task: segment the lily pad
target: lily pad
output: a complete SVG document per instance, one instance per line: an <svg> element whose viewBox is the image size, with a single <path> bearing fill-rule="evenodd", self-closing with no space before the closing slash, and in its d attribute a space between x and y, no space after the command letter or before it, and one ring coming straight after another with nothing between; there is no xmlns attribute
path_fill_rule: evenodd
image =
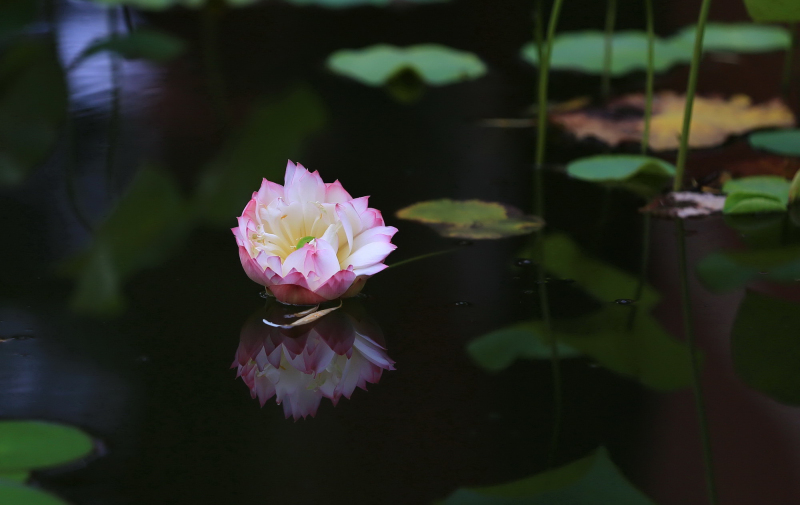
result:
<svg viewBox="0 0 800 505"><path fill-rule="evenodd" d="M789 194L789 204L796 207L800 204L800 169L794 176L792 181L790 185Z"/></svg>
<svg viewBox="0 0 800 505"><path fill-rule="evenodd" d="M704 36L704 51L718 51L744 53L765 52L788 49L791 37L789 31L782 27L758 25L750 23L707 23ZM590 30L562 33L555 36L550 67L555 70L571 70L600 75L604 70L605 35L602 31ZM645 71L647 67L647 34L642 31L628 30L615 32L612 38L612 75L619 76L635 71ZM689 63L692 58L696 27L690 26L670 37L654 39L654 72L663 72L678 64ZM527 43L521 50L521 57L533 65L538 65L538 51L534 43Z"/></svg>
<svg viewBox="0 0 800 505"><path fill-rule="evenodd" d="M787 210L789 198L790 183L786 179L776 176L753 176L728 181L722 188L727 195L723 212L729 214L740 214L766 212L782 212Z"/></svg>
<svg viewBox="0 0 800 505"><path fill-rule="evenodd" d="M783 27L750 23L711 23L707 24L704 31L703 44L704 51L747 53L769 52L788 49L791 44L791 33ZM671 45L678 47L683 45L690 56L693 49L696 35L696 27L692 26L680 31L671 38Z"/></svg>
<svg viewBox="0 0 800 505"><path fill-rule="evenodd" d="M719 97L695 97L691 132L689 140L690 148L711 147L723 143L729 136L743 134L752 130L769 127L793 127L795 119L793 113L784 103L777 99L755 105L746 95L736 95L726 99ZM550 115L552 121L581 139L592 137L613 146L626 142L640 143L644 127L644 113L645 97L641 93L621 97L609 103L604 107L554 113ZM649 147L656 151L678 149L685 107L685 96L668 91L655 94L653 103Z"/></svg>
<svg viewBox="0 0 800 505"><path fill-rule="evenodd" d="M716 292L722 292L740 288L752 280L757 278L779 282L794 282L800 278L800 247L793 246L783 248L713 253L701 260L697 266L697 274L702 283L709 289Z"/></svg>
<svg viewBox="0 0 800 505"><path fill-rule="evenodd" d="M396 212L398 218L421 222L434 228L440 235L450 238L481 239L495 239L532 233L544 227L544 222L540 217L524 215L519 210L499 203L476 200L461 201L445 199L417 203Z"/></svg>
<svg viewBox="0 0 800 505"><path fill-rule="evenodd" d="M98 40L90 44L79 56L73 66L93 55L108 51L127 59L145 59L157 62L166 62L180 55L186 48L186 44L181 39L164 32L143 29L123 36L111 37Z"/></svg>
<svg viewBox="0 0 800 505"><path fill-rule="evenodd" d="M753 133L749 137L750 145L755 148L786 156L795 156L800 157L800 129L784 129L786 130L769 131Z"/></svg>
<svg viewBox="0 0 800 505"><path fill-rule="evenodd" d="M11 481L20 483L24 483L28 481L30 477L30 472L26 471L18 471L16 472L0 473L0 481Z"/></svg>
<svg viewBox="0 0 800 505"><path fill-rule="evenodd" d="M0 480L0 503L11 505L67 505L67 503L59 498L46 492L19 484L15 482L11 481Z"/></svg>
<svg viewBox="0 0 800 505"><path fill-rule="evenodd" d="M624 188L646 197L652 196L658 193L665 183L675 176L675 167L671 164L657 158L637 155L599 155L579 159L569 163L567 167L568 174L575 178Z"/></svg>
<svg viewBox="0 0 800 505"><path fill-rule="evenodd" d="M52 423L36 421L0 421L0 474L15 473L32 469L46 468L61 465L85 457L93 451L93 442L91 438L79 429L69 426ZM15 503L5 501L0 500L1 503Z"/></svg>
<svg viewBox="0 0 800 505"><path fill-rule="evenodd" d="M754 21L761 22L795 22L800 21L800 3L790 0L745 0L745 4L749 14Z"/></svg>
<svg viewBox="0 0 800 505"><path fill-rule="evenodd" d="M383 86L399 73L410 71L418 75L423 82L432 86L441 86L479 78L485 74L487 69L484 63L474 54L435 44L425 44L406 47L398 47L384 44L380 44L357 50L340 50L330 55L327 62L328 68L337 73L349 77L369 86Z"/></svg>
<svg viewBox="0 0 800 505"><path fill-rule="evenodd" d="M551 56L551 68L555 70L571 70L594 74L602 74L604 69L605 34L601 31L590 30L577 32L567 32L556 35ZM617 31L612 38L612 57L611 75L620 76L634 71L647 69L647 36L644 31ZM657 38L654 45L654 68L656 72L663 72L681 61L687 61L685 51L676 51L665 39ZM523 59L534 65L538 65L538 51L535 43L528 43L520 50Z"/></svg>
<svg viewBox="0 0 800 505"><path fill-rule="evenodd" d="M792 405L800 405L800 341L797 330L800 326L800 305L754 292L748 291L738 311L731 336L732 353L736 373L749 385L780 402Z"/></svg>
<svg viewBox="0 0 800 505"><path fill-rule="evenodd" d="M494 331L472 340L467 346L467 352L476 364L487 371L496 372L505 369L518 359L551 359L551 348L540 335L541 325L534 322L524 322ZM569 358L582 356L580 352L559 342L558 347L558 354L560 358Z"/></svg>
<svg viewBox="0 0 800 505"><path fill-rule="evenodd" d="M601 446L591 455L558 468L523 479L495 486L459 489L440 503L446 505L552 505L556 504L585 505L610 504L619 505L654 505L653 501L632 485L612 462L606 449Z"/></svg>

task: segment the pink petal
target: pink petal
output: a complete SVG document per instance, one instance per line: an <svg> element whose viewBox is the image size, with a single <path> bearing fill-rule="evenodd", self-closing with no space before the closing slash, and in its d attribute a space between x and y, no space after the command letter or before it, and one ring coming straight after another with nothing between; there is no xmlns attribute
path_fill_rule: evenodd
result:
<svg viewBox="0 0 800 505"><path fill-rule="evenodd" d="M346 191L338 180L333 183L326 184L326 195L325 202L330 203L343 203L352 200L351 195Z"/></svg>
<svg viewBox="0 0 800 505"><path fill-rule="evenodd" d="M295 169L291 175L291 179L287 178L284 190L285 198L291 202L307 202L324 201L326 186L317 172L310 173L301 164L297 164ZM287 167L287 177L289 174L289 170Z"/></svg>
<svg viewBox="0 0 800 505"><path fill-rule="evenodd" d="M376 274L388 268L388 266L382 263L377 264L362 268L354 269L354 273L358 276L371 276Z"/></svg>
<svg viewBox="0 0 800 505"><path fill-rule="evenodd" d="M292 284L282 284L280 285L273 285L270 289L278 301L289 304L298 305L315 305L327 301L327 299L303 287Z"/></svg>
<svg viewBox="0 0 800 505"><path fill-rule="evenodd" d="M269 205L273 201L278 198L283 198L284 194L284 189L281 185L271 182L266 179L262 179L262 184L256 196L257 201L265 206Z"/></svg>
<svg viewBox="0 0 800 505"><path fill-rule="evenodd" d="M367 267L381 262L393 251L398 247L393 244L385 242L374 242L366 245L353 252L342 264L351 265L356 269Z"/></svg>
<svg viewBox="0 0 800 505"><path fill-rule="evenodd" d="M354 199L350 202L356 211L358 215L360 215L365 212L368 208L368 202L369 196L364 196Z"/></svg>
<svg viewBox="0 0 800 505"><path fill-rule="evenodd" d="M239 246L239 253L240 261L248 277L255 282L263 286L269 286L272 272L266 273L264 269L260 267L256 259L251 258L244 246Z"/></svg>
<svg viewBox="0 0 800 505"><path fill-rule="evenodd" d="M343 296L347 291L356 279L356 274L351 270L341 270L332 276L322 285L316 290L317 294L329 300L334 300Z"/></svg>

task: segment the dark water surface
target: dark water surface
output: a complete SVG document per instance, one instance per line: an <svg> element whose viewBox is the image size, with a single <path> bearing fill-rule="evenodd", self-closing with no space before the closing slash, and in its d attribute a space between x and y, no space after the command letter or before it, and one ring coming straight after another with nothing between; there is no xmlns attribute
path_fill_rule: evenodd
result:
<svg viewBox="0 0 800 505"><path fill-rule="evenodd" d="M574 276L550 270L546 286L553 323L589 340L598 328L585 327L585 315L604 311L615 333L646 318L669 333L664 355L625 344L616 370L601 359L614 344L601 342L593 354L561 360L563 407L554 417L554 384L549 359L521 359L493 374L478 367L466 351L466 344L490 331L542 316L536 262L518 262L531 251L531 237L458 244L419 224L395 219L394 211L418 201L447 197L499 201L530 211L533 207L533 131L481 127L480 118L518 116L531 102L533 75L510 51L526 41L528 5L489 15L472 1L458 8L434 6L426 19L401 11L397 22L372 9L359 9L351 16L279 7L231 16L222 29L225 99L231 117L217 117L196 50L166 67L123 62L113 155L108 155L112 78L106 55L88 61L69 75L72 137L63 135L55 155L16 189L1 189L0 339L0 385L0 418L45 419L78 425L102 441L102 453L79 468L35 474L38 483L77 504L185 504L276 503L419 504L444 499L456 489L509 482L572 461L604 445L629 480L660 505L707 503L699 426L685 361L677 363L667 351L684 340L675 222L653 219L648 237L637 197L569 179L556 167L545 174L547 237L562 236L591 263L574 262ZM324 398L316 415L294 422L272 398L262 408L232 367L247 319L267 303L243 272L229 228L263 175L279 182L288 157L320 173L327 182L339 179L353 196L371 195L370 203L398 230L388 264L454 246L457 251L389 269L370 280L356 304L381 330L395 368L335 407ZM730 336L745 288L714 295L695 278L696 263L716 250L790 247L800 241L798 227L782 217L743 224L715 217L686 222L689 283L720 501L726 504L800 504L800 412L748 386L734 371ZM421 37L480 52L493 68L485 79L427 91L417 104L397 104L388 94L326 73L322 63L331 50L383 41L410 43ZM71 61L85 42L106 32L106 14L84 3L61 4L59 50L63 61ZM101 225L146 165L176 181L174 193L153 179L124 217ZM266 119L250 130L255 153L233 161L224 154L258 106ZM224 173L228 162L256 170L211 181L223 196L191 201L211 165ZM778 284L756 277L749 285L756 292L800 304L798 282ZM199 43L193 16L166 14L149 19ZM558 137L551 144L551 160L561 163L594 150ZM556 99L597 88L572 76L554 77ZM653 294L652 311L634 299L646 249L645 278ZM75 279L75 257L92 250L93 273ZM561 420L555 460L550 461L555 416ZM456 26L436 31L450 14ZM473 38L477 18L487 22ZM582 26L576 12L566 22Z"/></svg>

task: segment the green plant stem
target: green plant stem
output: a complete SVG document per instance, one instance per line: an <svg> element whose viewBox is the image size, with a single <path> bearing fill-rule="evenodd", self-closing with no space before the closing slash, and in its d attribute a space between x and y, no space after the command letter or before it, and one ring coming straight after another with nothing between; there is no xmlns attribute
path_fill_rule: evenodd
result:
<svg viewBox="0 0 800 505"><path fill-rule="evenodd" d="M786 51L782 79L782 84L781 89L784 100L788 102L790 98L791 88L794 71L794 64L795 52L798 46L797 23L791 23L789 26L791 37L790 44Z"/></svg>
<svg viewBox="0 0 800 505"><path fill-rule="evenodd" d="M605 22L604 53L603 74L602 73L601 90L602 96L606 101L610 95L610 86L613 57L613 41L614 31L617 14L617 0L607 0L607 6Z"/></svg>
<svg viewBox="0 0 800 505"><path fill-rule="evenodd" d="M548 116L547 111L549 76L550 60L555 32L563 0L555 0L549 18L546 42L542 51L539 63L538 90L538 123L535 162L534 168L536 191L536 202L535 209L537 214L541 216L544 212L544 198L542 170L545 158Z"/></svg>
<svg viewBox="0 0 800 505"><path fill-rule="evenodd" d="M395 268L399 266L420 260L456 251L463 248L453 248L424 254L400 261L387 266L387 268Z"/></svg>
<svg viewBox="0 0 800 505"><path fill-rule="evenodd" d="M655 41L654 18L652 0L644 0L645 6L646 21L647 41L647 59L646 82L645 97L644 124L641 148L641 152L643 155L647 154L649 144L654 88L654 77Z"/></svg>
<svg viewBox="0 0 800 505"><path fill-rule="evenodd" d="M718 504L718 500L715 482L709 424L701 382L701 369L700 356L696 347L692 316L688 274L684 221L678 218L676 228L679 261L682 311L686 343L689 349L689 354L692 376L692 387L700 428L706 481L709 503L714 505Z"/></svg>
<svg viewBox="0 0 800 505"><path fill-rule="evenodd" d="M678 191L682 188L690 133L694 97L696 89L700 64L702 58L704 33L712 0L702 0L696 31L696 35L686 93L686 100L680 144L676 165L676 174L673 186L673 191Z"/></svg>
<svg viewBox="0 0 800 505"><path fill-rule="evenodd" d="M543 4L542 0L536 0L534 6L534 39L538 54L540 65L542 60L544 47L543 46Z"/></svg>
<svg viewBox="0 0 800 505"><path fill-rule="evenodd" d="M647 277L647 269L649 264L650 252L650 240L652 224L650 212L643 215L642 234L642 253L638 280L633 298L636 302L640 301L642 297ZM638 310L638 306L634 305L631 309L631 313L629 317L627 327L628 331L632 330Z"/></svg>
<svg viewBox="0 0 800 505"><path fill-rule="evenodd" d="M555 0L549 16L546 42L540 52L538 88L538 126L534 172L535 176L535 212L540 216L544 216L544 192L542 172L545 158L546 138L548 117L547 110L550 59L552 51L554 36L563 2L563 0ZM554 467L560 433L560 429L562 413L562 384L557 340L552 335L551 329L549 304L544 267L545 257L543 243L543 234L537 238L539 262L537 275L542 316L545 329L545 336L550 343L551 349L551 364L554 392L554 425L552 439L548 459L548 467Z"/></svg>

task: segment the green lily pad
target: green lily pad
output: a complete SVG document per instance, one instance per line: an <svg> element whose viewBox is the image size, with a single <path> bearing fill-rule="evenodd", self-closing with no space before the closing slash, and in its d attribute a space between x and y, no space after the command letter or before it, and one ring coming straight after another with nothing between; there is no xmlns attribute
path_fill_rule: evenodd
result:
<svg viewBox="0 0 800 505"><path fill-rule="evenodd" d="M479 78L485 74L487 69L484 63L474 54L435 44L425 44L406 47L398 47L384 44L380 44L357 50L340 50L330 55L327 62L328 68L337 73L349 77L369 86L383 86L399 73L406 71L411 71L418 75L423 82L431 86L441 86Z"/></svg>
<svg viewBox="0 0 800 505"><path fill-rule="evenodd" d="M551 68L555 70L571 70L600 75L604 70L605 35L602 31L588 30L590 31L568 32L555 35L551 57ZM612 40L612 57L611 75L620 76L638 70L643 71L647 69L647 34L641 31L619 31L614 34ZM663 39L657 37L654 44L654 68L656 72L663 72L679 62L686 60L686 54L677 51ZM523 59L534 65L538 65L538 52L535 42L524 45L520 52Z"/></svg>
<svg viewBox="0 0 800 505"><path fill-rule="evenodd" d="M0 421L0 474L15 473L32 469L47 468L64 464L85 457L93 451L93 442L91 438L79 429L69 426L47 422L33 421ZM0 503L10 503L1 500Z"/></svg>
<svg viewBox="0 0 800 505"><path fill-rule="evenodd" d="M55 496L40 490L22 485L17 482L0 480L0 503L11 505L68 505L66 502Z"/></svg>
<svg viewBox="0 0 800 505"><path fill-rule="evenodd" d="M757 149L760 149L786 156L795 156L800 157L800 129L787 129L782 130L759 132L751 134L748 139L751 146Z"/></svg>
<svg viewBox="0 0 800 505"><path fill-rule="evenodd" d="M534 322L523 322L515 325L490 332L469 342L467 346L467 352L476 364L487 371L496 372L505 369L518 359L551 359L551 347L545 342L540 333L541 325ZM559 358L569 358L581 356L580 352L559 342L558 351Z"/></svg>
<svg viewBox="0 0 800 505"><path fill-rule="evenodd" d="M794 282L800 278L800 247L793 246L783 248L713 253L701 260L697 266L697 274L702 283L709 289L715 292L722 292L740 288L752 280L758 278L778 282Z"/></svg>
<svg viewBox="0 0 800 505"><path fill-rule="evenodd" d="M723 212L730 214L740 214L766 212L781 212L786 211L789 198L790 183L786 179L776 176L753 176L729 181L723 186L723 190L727 195Z"/></svg>
<svg viewBox="0 0 800 505"><path fill-rule="evenodd" d="M600 155L577 159L566 166L568 174L576 178L592 182L596 182L615 187L620 187L641 195L647 197L656 195L667 181L671 180L675 174L675 167L671 164L657 158L638 155Z"/></svg>
<svg viewBox="0 0 800 505"><path fill-rule="evenodd" d="M27 40L5 48L0 59L0 186L20 184L30 170L45 160L53 148L58 137L60 125L66 116L67 104L67 91L62 69L50 44L42 41Z"/></svg>
<svg viewBox="0 0 800 505"><path fill-rule="evenodd" d="M145 59L157 62L166 62L180 55L186 48L185 42L174 36L164 32L143 29L123 36L110 37L98 40L90 44L80 55L73 66L93 55L108 51L127 59Z"/></svg>
<svg viewBox="0 0 800 505"><path fill-rule="evenodd" d="M24 483L28 481L30 477L30 472L26 471L18 471L12 472L0 473L0 481L11 481L20 483Z"/></svg>
<svg viewBox="0 0 800 505"><path fill-rule="evenodd" d="M396 212L398 218L416 221L430 226L443 236L450 238L481 239L495 239L532 233L544 227L544 222L540 217L525 215L517 209L499 203L476 200L459 201L447 199L442 199L417 203Z"/></svg>
<svg viewBox="0 0 800 505"><path fill-rule="evenodd" d="M707 24L704 31L703 46L704 51L744 53L753 53L786 50L791 45L791 34L785 28L778 26L762 25L751 23L712 23ZM687 51L693 51L696 34L696 27L692 26L683 29L671 38L671 43L677 46L684 45Z"/></svg>
<svg viewBox="0 0 800 505"><path fill-rule="evenodd" d="M558 468L523 479L495 486L459 489L440 503L444 505L592 505L603 504L626 505L654 505L653 501L632 485L612 462L606 449L601 446L591 455Z"/></svg>
<svg viewBox="0 0 800 505"><path fill-rule="evenodd" d="M790 0L745 0L745 4L749 14L754 21L761 22L793 22L800 21L800 3Z"/></svg>
<svg viewBox="0 0 800 505"><path fill-rule="evenodd" d="M719 51L744 53L763 52L788 49L791 37L788 31L781 27L739 23L728 24L720 23L707 23L704 39L704 51ZM604 70L605 35L602 31L590 30L575 32L565 32L555 36L551 58L551 68L555 70L571 70L600 75ZM641 31L619 31L612 36L612 75L619 76L635 71L647 70L647 34ZM691 63L696 27L690 26L671 37L662 38L658 37L654 40L654 71L663 72L675 65ZM529 42L521 50L521 57L533 65L538 65L538 52L535 44Z"/></svg>
<svg viewBox="0 0 800 505"><path fill-rule="evenodd" d="M749 385L780 402L792 405L800 405L800 341L797 330L800 326L800 305L754 292L748 291L738 311L732 332L731 340L733 360L736 372Z"/></svg>

